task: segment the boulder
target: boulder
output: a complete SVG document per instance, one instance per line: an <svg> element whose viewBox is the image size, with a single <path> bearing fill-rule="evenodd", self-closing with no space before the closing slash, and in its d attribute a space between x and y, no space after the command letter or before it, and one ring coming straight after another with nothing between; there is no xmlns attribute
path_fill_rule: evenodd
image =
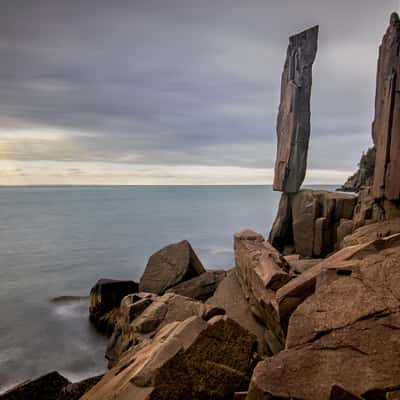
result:
<svg viewBox="0 0 400 400"><path fill-rule="evenodd" d="M60 393L57 398L57 400L78 400L88 391L96 384L97 384L104 375L101 375L89 378L88 378L79 382L71 383L67 385L62 388Z"/></svg>
<svg viewBox="0 0 400 400"><path fill-rule="evenodd" d="M218 286L222 280L226 277L227 273L224 271L209 271L187 281L182 282L166 291L178 294L182 296L189 297L197 300L204 301L213 295Z"/></svg>
<svg viewBox="0 0 400 400"><path fill-rule="evenodd" d="M154 253L149 259L146 267L140 281L139 287L141 292L148 292L160 295L164 294L167 290L177 285L182 282L189 280L206 272L203 266L188 241L184 240L181 242L169 245Z"/></svg>
<svg viewBox="0 0 400 400"><path fill-rule="evenodd" d="M273 186L274 190L290 193L294 193L298 191L305 177L310 130L310 104L312 80L312 66L316 56L318 39L318 25L296 35L290 37L281 83L281 95L277 125L277 133L278 143Z"/></svg>
<svg viewBox="0 0 400 400"><path fill-rule="evenodd" d="M233 397L235 392L246 390L253 365L253 358L255 342L255 337L235 322L225 316L217 316L207 322L195 316L180 322L173 322L165 326L148 342L129 351L112 370L107 373L101 381L82 397L82 400L102 400L111 399L115 400L134 399L148 400L163 399L189 400L202 398L221 400Z"/></svg>
<svg viewBox="0 0 400 400"><path fill-rule="evenodd" d="M398 333L400 328L400 243L393 238L386 243L374 244L375 252L371 254L371 248L366 250L359 262L359 267L349 275L342 275L330 283L320 286L316 293L303 302L294 312L290 319L285 350L271 358L259 363L254 371L249 390L248 400L264 398L295 399L310 400L314 399L325 400L332 398L332 386L337 385L350 394L366 399L389 398L396 395L400 385L400 337ZM376 397L380 393L385 397ZM363 251L358 251L357 258Z"/></svg>
<svg viewBox="0 0 400 400"><path fill-rule="evenodd" d="M398 173L400 169L400 131L400 55L398 49L400 45L400 20L397 13L392 13L389 26L384 36L379 52L376 86L375 109L375 116L372 128L372 134L376 150L376 156L373 188L372 192L374 197L379 199L384 198L395 201L400 200L400 181Z"/></svg>
<svg viewBox="0 0 400 400"><path fill-rule="evenodd" d="M56 400L62 388L70 383L67 379L55 371L53 371L34 380L29 380L12 388L6 392L0 395L0 400Z"/></svg>
<svg viewBox="0 0 400 400"><path fill-rule="evenodd" d="M138 290L138 284L132 281L128 281L108 279L100 279L90 291L90 295L89 316L90 320L96 327L100 331L111 335L114 328L116 316L116 312L123 298L130 293L136 293Z"/></svg>
<svg viewBox="0 0 400 400"><path fill-rule="evenodd" d="M240 285L237 278L236 269L230 271L225 279L221 282L213 296L207 300L206 304L212 307L218 307L224 309L227 316L257 337L258 345L258 352L260 356L269 355L274 354L270 347L273 347L273 342L269 344L267 343L265 335L266 327L256 320L253 314ZM280 345L280 350L283 348Z"/></svg>
<svg viewBox="0 0 400 400"><path fill-rule="evenodd" d="M182 321L192 316L197 316L202 317L209 309L201 302L172 293L168 293L160 297L150 293L143 293L139 293L127 296L122 300L114 332L107 347L106 357L109 361L109 367L113 367L118 361L124 353L132 347L146 341L166 325L172 322L178 321Z"/></svg>
<svg viewBox="0 0 400 400"><path fill-rule="evenodd" d="M293 254L295 255L284 256L285 260L286 260L290 267L290 272L293 274L301 274L322 261L322 259L302 258L301 259L299 254Z"/></svg>
<svg viewBox="0 0 400 400"><path fill-rule="evenodd" d="M283 347L284 343L284 335L276 312L272 304L275 295L275 291L287 283L292 277L288 274L289 266L283 256L265 240L262 235L250 230L244 230L234 235L234 242L236 273L240 285L245 296L248 300L252 313L268 330L269 337L266 340L272 344L271 351L274 347L274 352Z"/></svg>

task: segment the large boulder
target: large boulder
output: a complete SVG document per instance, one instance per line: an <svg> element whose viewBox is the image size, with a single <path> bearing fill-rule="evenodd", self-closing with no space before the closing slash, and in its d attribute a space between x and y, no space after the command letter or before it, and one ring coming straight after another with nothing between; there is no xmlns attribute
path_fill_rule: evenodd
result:
<svg viewBox="0 0 400 400"><path fill-rule="evenodd" d="M6 392L0 395L0 400L57 400L57 399L63 387L71 383L67 379L55 371L53 371L34 380L29 380L12 388Z"/></svg>
<svg viewBox="0 0 400 400"><path fill-rule="evenodd" d="M292 247L295 253L303 257L314 258L324 257L334 250L338 240L338 236L342 234L343 227L339 224L345 220L352 220L353 214L357 199L356 195L343 193L318 190L304 189L295 194L290 195L283 193L278 210L278 214L273 225L269 238L270 243L281 252L286 252L285 249Z"/></svg>
<svg viewBox="0 0 400 400"><path fill-rule="evenodd" d="M167 290L182 282L189 280L206 272L202 264L188 241L184 240L181 242L169 245L154 253L149 259L146 267L140 281L139 287L141 292L148 292L160 295L164 294Z"/></svg>
<svg viewBox="0 0 400 400"><path fill-rule="evenodd" d="M258 364L254 372L249 391L248 400L277 398L281 399L326 400L330 399L332 386L338 385L347 392L365 399L390 398L400 386L400 334L400 246L392 240L393 247L381 246L372 253L367 249L359 263L359 267L346 275L339 275L333 280L318 286L316 293L299 305L290 319L286 345L286 349L277 355Z"/></svg>
<svg viewBox="0 0 400 400"><path fill-rule="evenodd" d="M213 295L218 286L222 280L226 277L227 273L224 271L209 271L187 281L182 282L168 290L167 291L198 300L204 301Z"/></svg>
<svg viewBox="0 0 400 400"><path fill-rule="evenodd" d="M305 177L310 130L310 104L312 80L312 66L316 56L318 39L318 25L296 35L290 37L284 69L282 74L281 95L277 125L277 135L278 141L273 188L282 192L294 193L298 191Z"/></svg>
<svg viewBox="0 0 400 400"><path fill-rule="evenodd" d="M208 307L201 302L172 293L168 293L160 297L154 294L141 292L136 294L126 296L121 303L115 328L107 349L106 356L109 361L109 367L114 366L125 352L134 346L146 341L166 325L172 322L178 321L182 321L192 316L197 316L202 317L206 312Z"/></svg>
<svg viewBox="0 0 400 400"><path fill-rule="evenodd" d="M96 327L100 331L110 335L114 328L116 318L116 314L122 300L126 295L138 292L138 284L133 281L128 281L108 279L99 279L90 292L89 319Z"/></svg>
<svg viewBox="0 0 400 400"><path fill-rule="evenodd" d="M252 312L256 319L262 322L267 329L270 336L271 348L280 349L284 344L284 336L279 319L272 303L276 291L290 281L291 277L288 273L289 269L289 265L280 253L265 240L262 235L250 230L245 230L235 234L234 239L235 261L237 278L245 296L248 300Z"/></svg>
<svg viewBox="0 0 400 400"><path fill-rule="evenodd" d="M151 400L174 399L178 400L201 399L211 399L220 400L232 398L235 391L246 390L253 365L255 337L231 319L221 316L216 316L207 322L195 316L180 322L173 322L165 326L149 341L127 353L113 369L109 371L101 381L82 397L82 400L121 400L130 399Z"/></svg>

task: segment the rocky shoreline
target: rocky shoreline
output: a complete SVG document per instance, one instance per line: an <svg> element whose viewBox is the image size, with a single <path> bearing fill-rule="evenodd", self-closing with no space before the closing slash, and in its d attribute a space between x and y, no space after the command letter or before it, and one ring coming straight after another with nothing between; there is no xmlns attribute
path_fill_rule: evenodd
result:
<svg viewBox="0 0 400 400"><path fill-rule="evenodd" d="M259 233L246 229L233 235L235 266L228 271L207 271L189 243L184 241L166 246L150 257L140 282L101 279L91 290L89 311L90 319L97 329L110 337L106 353L110 370L103 376L73 384L55 372L22 384L1 395L0 399L96 400L215 399L279 400L400 399L400 186L398 162L400 151L400 82L400 18L393 13L379 52L375 117L373 134L376 156L373 177L359 187L359 195L317 190L300 190L305 174L310 127L311 70L317 51L318 27L291 37L282 78L282 91L278 122L278 147L274 187L282 193L277 216L267 240Z"/></svg>

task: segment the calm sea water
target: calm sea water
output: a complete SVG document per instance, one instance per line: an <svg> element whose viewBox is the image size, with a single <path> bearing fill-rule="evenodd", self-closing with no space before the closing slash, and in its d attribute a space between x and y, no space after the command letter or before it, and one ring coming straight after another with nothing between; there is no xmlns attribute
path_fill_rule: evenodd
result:
<svg viewBox="0 0 400 400"><path fill-rule="evenodd" d="M56 369L73 381L103 372L107 366L104 357L106 340L91 329L87 319L87 300L55 303L50 301L53 297L65 295L87 295L91 287L101 277L139 280L149 255L167 244L185 239L190 241L206 268L230 268L233 262L232 245L232 233L248 227L267 235L275 215L280 195L267 186L190 186L170 187L65 187L43 188L0 188L0 392L15 383Z"/></svg>

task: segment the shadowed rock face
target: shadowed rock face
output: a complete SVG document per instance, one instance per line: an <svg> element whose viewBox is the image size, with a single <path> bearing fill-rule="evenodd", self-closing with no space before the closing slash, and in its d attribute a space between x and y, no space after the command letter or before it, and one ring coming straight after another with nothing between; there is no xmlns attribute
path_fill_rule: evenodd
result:
<svg viewBox="0 0 400 400"><path fill-rule="evenodd" d="M305 177L310 130L310 103L312 80L312 67L317 51L318 32L319 28L315 26L290 38L281 83L281 97L277 125L278 144L273 189L279 191L294 193L298 191Z"/></svg>
<svg viewBox="0 0 400 400"><path fill-rule="evenodd" d="M376 158L373 191L374 198L380 198L384 197L389 200L398 200L400 197L400 180L399 178L400 164L400 127L400 20L397 14L393 13L390 20L390 24L383 39L379 53L376 88L375 109L375 118L373 123L372 132L373 139L376 147Z"/></svg>

